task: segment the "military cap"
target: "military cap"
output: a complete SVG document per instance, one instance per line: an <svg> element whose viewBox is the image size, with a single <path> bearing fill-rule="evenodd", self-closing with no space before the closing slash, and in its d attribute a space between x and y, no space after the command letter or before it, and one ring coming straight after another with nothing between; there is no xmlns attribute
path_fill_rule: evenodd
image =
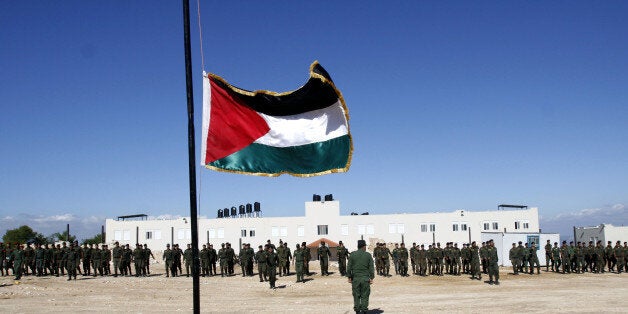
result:
<svg viewBox="0 0 628 314"><path fill-rule="evenodd" d="M359 248L366 246L366 241L364 240L358 240L357 247L358 245L358 249Z"/></svg>

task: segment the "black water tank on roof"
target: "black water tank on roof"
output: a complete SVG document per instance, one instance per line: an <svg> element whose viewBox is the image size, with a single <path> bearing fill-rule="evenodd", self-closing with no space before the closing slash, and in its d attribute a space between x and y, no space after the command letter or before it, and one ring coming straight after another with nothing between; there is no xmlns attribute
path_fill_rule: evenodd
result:
<svg viewBox="0 0 628 314"><path fill-rule="evenodd" d="M312 199L314 202L319 201L321 201L321 196L316 194L313 194L313 198Z"/></svg>
<svg viewBox="0 0 628 314"><path fill-rule="evenodd" d="M246 213L252 213L253 209L252 204L248 203L247 205L246 203Z"/></svg>
<svg viewBox="0 0 628 314"><path fill-rule="evenodd" d="M221 218L223 217L223 213L222 209L218 209L217 214L217 218Z"/></svg>
<svg viewBox="0 0 628 314"><path fill-rule="evenodd" d="M325 195L325 201L333 201L333 195L331 194L327 194L329 195Z"/></svg>
<svg viewBox="0 0 628 314"><path fill-rule="evenodd" d="M231 208L231 216L236 216L237 214L237 210L235 206L234 206L232 207Z"/></svg>
<svg viewBox="0 0 628 314"><path fill-rule="evenodd" d="M228 208L224 208L223 211L223 217L229 217L229 210Z"/></svg>
<svg viewBox="0 0 628 314"><path fill-rule="evenodd" d="M261 206L259 202L254 202L254 211L256 212L260 212L261 210Z"/></svg>
<svg viewBox="0 0 628 314"><path fill-rule="evenodd" d="M239 215L244 215L245 213L245 207L244 205L240 205L238 209L239 211Z"/></svg>

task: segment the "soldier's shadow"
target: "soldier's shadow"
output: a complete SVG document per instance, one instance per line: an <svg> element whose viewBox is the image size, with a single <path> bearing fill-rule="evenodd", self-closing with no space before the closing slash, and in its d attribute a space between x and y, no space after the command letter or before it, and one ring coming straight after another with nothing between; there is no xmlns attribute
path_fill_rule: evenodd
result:
<svg viewBox="0 0 628 314"><path fill-rule="evenodd" d="M366 313L373 314L385 313L384 312L384 311L378 308L377 309L373 309L366 311Z"/></svg>
<svg viewBox="0 0 628 314"><path fill-rule="evenodd" d="M275 289L282 289L286 288L286 285L280 285L275 287L277 288Z"/></svg>

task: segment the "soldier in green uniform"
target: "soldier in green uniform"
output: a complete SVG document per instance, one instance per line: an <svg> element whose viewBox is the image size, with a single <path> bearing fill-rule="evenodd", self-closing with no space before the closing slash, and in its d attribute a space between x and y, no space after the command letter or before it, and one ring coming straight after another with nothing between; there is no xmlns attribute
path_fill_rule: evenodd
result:
<svg viewBox="0 0 628 314"><path fill-rule="evenodd" d="M285 261L282 267L283 267L283 275L287 276L290 275L290 262L293 258L292 252L291 251L289 247L287 242L284 242L285 252Z"/></svg>
<svg viewBox="0 0 628 314"><path fill-rule="evenodd" d="M138 277L142 275L142 273L144 257L143 251L141 246L138 242L135 248L132 253L133 260L135 271L136 272L135 277Z"/></svg>
<svg viewBox="0 0 628 314"><path fill-rule="evenodd" d="M174 244L173 253L173 267L174 271L172 273L173 276L178 276L182 275L182 266L181 259L183 255L183 251L182 250L179 246L178 244Z"/></svg>
<svg viewBox="0 0 628 314"><path fill-rule="evenodd" d="M306 246L306 242L302 242L301 247L301 248L304 252L304 271L307 276L311 276L310 275L309 263L312 258L311 251L309 250L311 249Z"/></svg>
<svg viewBox="0 0 628 314"><path fill-rule="evenodd" d="M435 273L435 266L433 262L434 260L434 248L432 244L430 244L428 248L427 252L428 270L428 274L430 275L434 275Z"/></svg>
<svg viewBox="0 0 628 314"><path fill-rule="evenodd" d="M103 248L101 251L101 257L102 255L101 261L103 270L103 274L108 276L111 275L110 267L112 255L111 250L109 249L107 244L103 244Z"/></svg>
<svg viewBox="0 0 628 314"><path fill-rule="evenodd" d="M570 267L570 262L569 249L565 240L564 242L563 240L562 245L560 251L562 266L562 273L569 273L571 272Z"/></svg>
<svg viewBox="0 0 628 314"><path fill-rule="evenodd" d="M199 258L200 256L201 275L202 277L209 276L209 251L206 244L203 244L203 248L200 252Z"/></svg>
<svg viewBox="0 0 628 314"><path fill-rule="evenodd" d="M23 251L24 256L23 263L24 272L22 273L26 276L28 276L31 274L35 274L34 255L34 250L30 245L30 243L26 243L26 246ZM30 268L30 273L29 271Z"/></svg>
<svg viewBox="0 0 628 314"><path fill-rule="evenodd" d="M552 249L552 271L555 272L559 272L559 271L561 264L561 252L559 248L558 247L558 243L556 242L554 242L554 246Z"/></svg>
<svg viewBox="0 0 628 314"><path fill-rule="evenodd" d="M12 261L13 267L13 274L15 275L15 279L13 280L20 280L22 276L23 270L23 265L22 265L25 258L25 253L22 249L22 247L20 244L16 244L16 248L12 250L10 260Z"/></svg>
<svg viewBox="0 0 628 314"><path fill-rule="evenodd" d="M209 270L210 276L213 276L217 275L216 263L218 262L218 257L216 249L213 248L213 244L210 243L208 248L209 252Z"/></svg>
<svg viewBox="0 0 628 314"><path fill-rule="evenodd" d="M346 276L346 264L349 253L347 249L344 246L343 242L339 240L339 245L336 250L337 254L337 257L339 265L339 271L341 276ZM295 253L296 255L296 250Z"/></svg>
<svg viewBox="0 0 628 314"><path fill-rule="evenodd" d="M478 280L481 280L482 274L480 267L480 264L479 249L475 241L473 241L471 245L471 247L469 251L470 253L470 272L472 277L471 278L472 280L476 278L476 275Z"/></svg>
<svg viewBox="0 0 628 314"><path fill-rule="evenodd" d="M242 278L243 277L245 277L247 272L247 266L248 266L246 261L247 257L246 256L247 254L246 243L243 243L238 254L238 258L241 269Z"/></svg>
<svg viewBox="0 0 628 314"><path fill-rule="evenodd" d="M488 250L488 244L484 242L482 242L482 244L479 250L481 259L482 267L482 271L484 274L488 274L488 258L487 254Z"/></svg>
<svg viewBox="0 0 628 314"><path fill-rule="evenodd" d="M282 266L285 262L285 248L281 239L277 248L276 247L276 252L278 256L279 262L278 264L279 268L278 272L280 277L281 277L283 272L282 273L281 264Z"/></svg>
<svg viewBox="0 0 628 314"><path fill-rule="evenodd" d="M150 260L151 256L154 260L155 259L154 255L152 253L151 249L147 247L147 246L146 242L143 246L144 253L143 272L144 275L150 275Z"/></svg>
<svg viewBox="0 0 628 314"><path fill-rule="evenodd" d="M534 274L534 267L536 264L537 271L537 275L540 275L540 266L538 257L537 252L537 248L535 242L532 242L532 246L528 249L528 255L530 270L530 274Z"/></svg>
<svg viewBox="0 0 628 314"><path fill-rule="evenodd" d="M461 251L458 247L458 243L454 243L454 245L452 249L451 250L451 259L452 267L454 275L460 276L461 274Z"/></svg>
<svg viewBox="0 0 628 314"><path fill-rule="evenodd" d="M229 275L234 275L234 265L236 257L234 249L232 248L230 243L228 242L227 241L225 251L227 264L228 272Z"/></svg>
<svg viewBox="0 0 628 314"><path fill-rule="evenodd" d="M451 259L451 242L447 242L445 246L442 251L443 253L443 265L445 269L445 273L450 274L451 274L452 270Z"/></svg>
<svg viewBox="0 0 628 314"><path fill-rule="evenodd" d="M123 272L121 268L122 250L122 249L119 245L119 243L117 240L114 244L114 248L112 249L112 253L114 272L114 277L118 277L118 272L120 269L120 273L122 276Z"/></svg>
<svg viewBox="0 0 628 314"><path fill-rule="evenodd" d="M579 273L583 273L585 270L586 265L585 262L585 253L584 251L585 249L582 242L577 242L577 245L574 251L574 252L576 259L576 272Z"/></svg>
<svg viewBox="0 0 628 314"><path fill-rule="evenodd" d="M304 282L304 274L303 269L304 271L303 258L303 252L301 249L299 244L296 244L296 248L294 252L293 259L293 261L295 264L296 277L297 277L296 281L297 283L302 282ZM260 277L260 281L262 281L261 279ZM342 242L341 240L340 245Z"/></svg>
<svg viewBox="0 0 628 314"><path fill-rule="evenodd" d="M102 254L101 250L97 247L99 246L97 245L92 249L91 253L91 257L93 272L93 277L96 277L99 273L101 277L102 275L103 277L102 260Z"/></svg>
<svg viewBox="0 0 628 314"><path fill-rule="evenodd" d="M595 250L595 254L597 259L596 264L597 272L600 273L604 273L605 271L605 261L604 259L605 249L603 245L602 241L598 241Z"/></svg>
<svg viewBox="0 0 628 314"><path fill-rule="evenodd" d="M382 259L383 275L387 277L391 275L389 273L390 267L390 257L392 257L392 253L391 253L389 248L387 247L385 243L381 243L380 258Z"/></svg>
<svg viewBox="0 0 628 314"><path fill-rule="evenodd" d="M62 242L62 246L63 245L60 249L61 250L60 255L60 261L59 266L58 264L62 276L65 276L65 271L67 268L67 256L68 256L67 252L69 249L67 246L66 242Z"/></svg>
<svg viewBox="0 0 628 314"><path fill-rule="evenodd" d="M170 248L170 244L166 244L166 248L163 252L162 258L164 262L165 266L166 276L170 278L170 272L172 271L173 263L173 253L171 249ZM115 258L115 253L114 256ZM174 278L174 273L173 276Z"/></svg>
<svg viewBox="0 0 628 314"><path fill-rule="evenodd" d="M277 253L275 252L271 246L267 246L266 253L267 251L267 262L268 278L271 290L276 288L275 284L276 282L276 274L277 266L279 262Z"/></svg>
<svg viewBox="0 0 628 314"><path fill-rule="evenodd" d="M267 255L261 244L258 246L258 251L255 253L254 258L256 265L257 263L258 269L258 273L260 282L263 282L267 280Z"/></svg>
<svg viewBox="0 0 628 314"><path fill-rule="evenodd" d="M321 276L327 276L329 275L328 270L329 258L331 255L331 253L329 249L326 245L324 241L321 241L320 247L318 248L317 252L317 256L319 260L320 264L321 272Z"/></svg>
<svg viewBox="0 0 628 314"><path fill-rule="evenodd" d="M36 272L32 273L38 277L39 277L43 276L43 272L44 262L45 252L44 250L39 243L36 243L35 246L34 256L35 258L35 263L36 267L35 268Z"/></svg>
<svg viewBox="0 0 628 314"><path fill-rule="evenodd" d="M516 243L512 243L512 246L510 250L509 251L509 258L511 262L513 270L513 273L514 275L518 275L518 271L519 267L517 260L518 248L516 247Z"/></svg>
<svg viewBox="0 0 628 314"><path fill-rule="evenodd" d="M402 276L408 276L408 251L405 247L405 243L402 242L398 252L399 273Z"/></svg>
<svg viewBox="0 0 628 314"><path fill-rule="evenodd" d="M608 241L604 253L605 264L607 265L609 273L614 271L615 261L613 253L614 253L614 249L612 243L612 241Z"/></svg>
<svg viewBox="0 0 628 314"><path fill-rule="evenodd" d="M398 257L399 251L399 244L397 243L395 243L395 247L392 252L393 262L394 267L396 276L397 275L399 275L399 255Z"/></svg>
<svg viewBox="0 0 628 314"><path fill-rule="evenodd" d="M522 259L521 261L522 265L521 269L522 268L524 273L528 273L528 268L530 261L530 249L527 242L524 245L524 249L522 253Z"/></svg>
<svg viewBox="0 0 628 314"><path fill-rule="evenodd" d="M467 243L463 243L463 247L461 250L462 270L463 274L470 274L470 260L471 254L470 249Z"/></svg>
<svg viewBox="0 0 628 314"><path fill-rule="evenodd" d="M354 300L354 306L353 308L356 313L367 313L370 294L370 285L372 284L374 277L374 270L373 259L370 253L366 252L366 242L363 240L358 240L358 249L350 254L347 269L348 282L352 284L352 293Z"/></svg>
<svg viewBox="0 0 628 314"><path fill-rule="evenodd" d="M53 246L52 261L51 268L52 266L52 273L57 277L59 277L59 270L61 262L61 256L62 254L61 247L58 243L55 248L54 244Z"/></svg>
<svg viewBox="0 0 628 314"><path fill-rule="evenodd" d="M620 274L623 270L625 263L625 253L624 249L621 245L621 241L617 241L612 253L614 260L615 258L617 269L617 273Z"/></svg>
<svg viewBox="0 0 628 314"><path fill-rule="evenodd" d="M227 258L227 251L223 242L221 245L221 249L219 249L217 254L218 256L220 267L221 273L221 277L229 276Z"/></svg>
<svg viewBox="0 0 628 314"><path fill-rule="evenodd" d="M125 275L133 276L131 267L131 263L133 255L133 251L130 248L129 244L126 244L123 250L123 259L125 267Z"/></svg>
<svg viewBox="0 0 628 314"><path fill-rule="evenodd" d="M497 250L494 246L493 240L489 240L487 251L488 264L489 280L489 284L499 285L499 274L498 255Z"/></svg>
<svg viewBox="0 0 628 314"><path fill-rule="evenodd" d="M192 257L192 253L191 244L187 244L187 248L186 249L183 253L183 259L185 264L186 276L186 277L190 277L189 276L190 267L192 267L193 260Z"/></svg>
<svg viewBox="0 0 628 314"><path fill-rule="evenodd" d="M444 265L443 263L444 255L444 251L441 247L439 241L434 251L434 258L436 266L437 275L442 276L443 276Z"/></svg>
<svg viewBox="0 0 628 314"><path fill-rule="evenodd" d="M418 270L417 271L417 266L415 258L416 257L416 253L418 250L418 248L415 241L413 244L411 248L409 250L410 261L412 270L412 274L415 275L417 274Z"/></svg>
<svg viewBox="0 0 628 314"><path fill-rule="evenodd" d="M546 267L546 272L550 271L549 270L550 262L552 262L552 256L553 258L552 251L552 246L550 240L548 239L546 244L544 248L545 249ZM552 267L553 269L553 266Z"/></svg>
<svg viewBox="0 0 628 314"><path fill-rule="evenodd" d="M416 256L417 270L417 274L421 276L426 276L428 275L427 266L427 255L428 251L426 251L424 246L425 245L421 244L419 249L416 252Z"/></svg>
<svg viewBox="0 0 628 314"><path fill-rule="evenodd" d="M78 262L80 259L80 252L75 243L71 243L70 247L66 252L67 263L68 281L72 280L72 277L75 281L76 280L77 274L77 266Z"/></svg>

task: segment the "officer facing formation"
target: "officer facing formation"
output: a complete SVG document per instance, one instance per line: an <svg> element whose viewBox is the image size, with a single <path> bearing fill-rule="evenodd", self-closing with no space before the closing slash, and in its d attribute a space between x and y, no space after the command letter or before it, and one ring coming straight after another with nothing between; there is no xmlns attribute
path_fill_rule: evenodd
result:
<svg viewBox="0 0 628 314"><path fill-rule="evenodd" d="M317 254L320 264L321 272L321 276L329 276L328 268L329 262L329 258L331 255L331 253L329 249L326 245L324 241L321 241L321 245L318 249Z"/></svg>
<svg viewBox="0 0 628 314"><path fill-rule="evenodd" d="M358 240L358 249L350 254L347 269L348 282L352 284L352 293L354 300L354 306L353 308L356 313L367 313L370 294L370 285L372 284L374 277L374 271L373 258L370 253L366 252L366 242L363 240Z"/></svg>

